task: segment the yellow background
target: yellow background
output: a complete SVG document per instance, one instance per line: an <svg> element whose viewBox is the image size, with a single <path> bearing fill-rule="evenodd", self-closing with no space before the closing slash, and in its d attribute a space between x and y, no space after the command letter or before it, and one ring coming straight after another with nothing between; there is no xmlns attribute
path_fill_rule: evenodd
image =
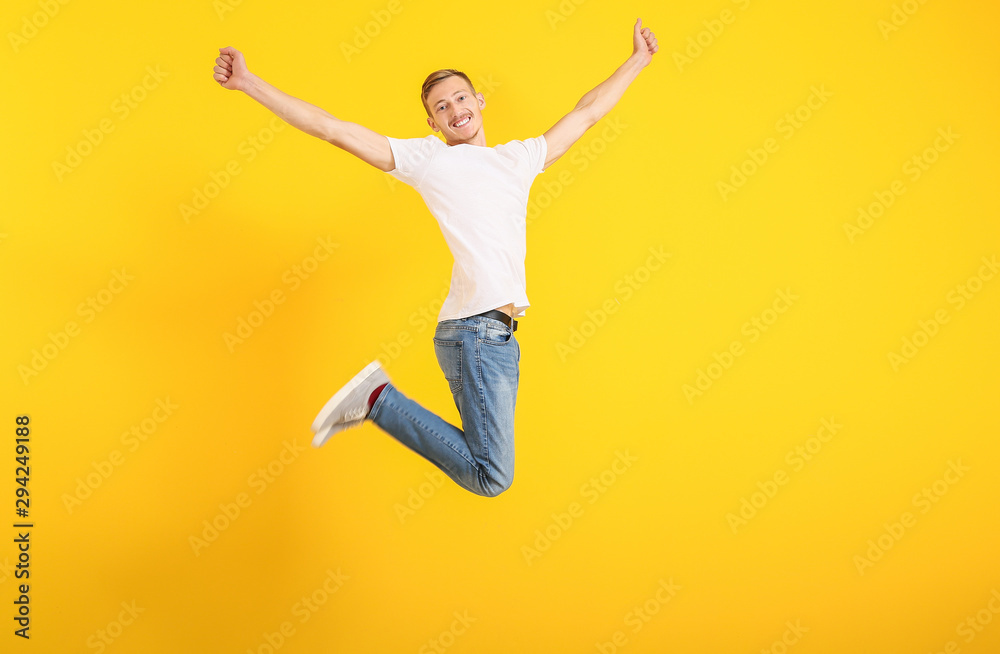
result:
<svg viewBox="0 0 1000 654"><path fill-rule="evenodd" d="M462 3L312 2L171 3L69 2L48 18L37 0L9 0L2 11L2 165L0 415L4 483L0 585L3 651L74 652L302 652L900 652L994 652L1000 649L998 558L997 333L1000 279L988 279L962 308L948 299L1000 251L997 223L998 12L991 2L909 2L906 23L884 35L893 2L704 1L680 3ZM497 499L482 499L436 477L433 467L369 423L312 450L309 423L333 391L379 354L401 390L447 418L458 420L420 312L435 314L452 262L433 219L416 192L340 150L291 128L269 133L270 112L211 79L219 46L242 49L251 70L279 88L391 137L428 134L418 94L427 72L455 66L483 85L488 144L540 135L627 58L638 16L659 38L660 50L609 115L533 185L527 268L530 308L517 334L522 347L515 483ZM14 417L31 417L31 640L14 637ZM276 289L285 297L245 342L228 349L224 338ZM844 229L896 181L906 190L853 241ZM779 148L725 199L717 186L771 138ZM908 362L894 367L889 357L942 309L947 319ZM744 352L691 401L683 391L737 340ZM798 471L785 454L809 444L826 418L842 425ZM808 102L816 87L831 95L787 139L778 122ZM72 320L80 328L35 376L21 372ZM757 340L743 324L767 318L779 288L799 297ZM55 170L104 119L114 128L68 172ZM294 290L286 280L313 255L320 238L338 245ZM186 222L180 208L207 186L217 197ZM915 180L903 168L930 148L935 161ZM327 600L302 623L296 603L313 594ZM761 504L745 525L730 525L743 499ZM880 538L892 547L868 567L857 563ZM214 193L212 175L234 164L241 170ZM374 37L349 58L343 48L367 28ZM211 521L225 526L208 545L192 546ZM906 511L916 520L899 538L886 534ZM671 254L659 270L645 268L651 247ZM685 65L676 60L699 36L706 46ZM322 588L329 570L347 577L331 596ZM222 511L242 494L250 501L232 521ZM963 633L959 623L978 612L987 625ZM714 36L706 28L726 10L733 20ZM933 149L940 130L958 135L947 148ZM98 296L110 301L98 314L80 308ZM110 280L121 270L135 278L123 288ZM756 496L781 471L788 482ZM936 483L934 504L913 501ZM270 141L248 160L253 136ZM158 400L177 407L159 423ZM968 469L948 483L949 461ZM566 355L574 330L588 337ZM145 442L122 437L146 425ZM615 473L618 452L635 460Z"/></svg>

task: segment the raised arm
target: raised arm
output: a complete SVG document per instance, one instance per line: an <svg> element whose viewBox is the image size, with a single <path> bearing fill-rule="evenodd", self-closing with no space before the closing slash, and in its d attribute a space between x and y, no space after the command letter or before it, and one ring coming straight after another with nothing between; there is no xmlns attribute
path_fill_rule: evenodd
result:
<svg viewBox="0 0 1000 654"><path fill-rule="evenodd" d="M638 75L652 60L652 55L658 51L658 45L654 34L647 28L642 27L640 17L635 24L633 30L633 54L610 77L582 97L575 107L544 134L547 148L547 155L544 167L546 169L559 158L591 127L604 117L621 98L625 90Z"/></svg>
<svg viewBox="0 0 1000 654"><path fill-rule="evenodd" d="M214 78L223 88L242 91L297 129L331 143L385 172L392 171L395 167L393 155L386 137L356 123L340 120L321 108L283 92L257 76L249 72L243 54L233 47L219 48L220 56L215 60Z"/></svg>

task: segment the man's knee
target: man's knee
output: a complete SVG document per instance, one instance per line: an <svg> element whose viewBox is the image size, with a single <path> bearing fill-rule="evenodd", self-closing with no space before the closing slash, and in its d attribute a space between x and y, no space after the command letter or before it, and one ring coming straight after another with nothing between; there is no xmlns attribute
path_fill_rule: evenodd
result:
<svg viewBox="0 0 1000 654"><path fill-rule="evenodd" d="M511 487L513 480L512 476L492 477L488 478L483 484L481 495L488 497L496 497Z"/></svg>

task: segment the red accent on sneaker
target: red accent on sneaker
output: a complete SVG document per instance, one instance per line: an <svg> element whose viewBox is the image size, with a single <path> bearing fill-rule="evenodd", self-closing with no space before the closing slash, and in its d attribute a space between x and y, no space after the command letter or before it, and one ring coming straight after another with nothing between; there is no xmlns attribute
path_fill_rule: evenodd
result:
<svg viewBox="0 0 1000 654"><path fill-rule="evenodd" d="M367 405L369 412L377 399L380 394L387 384L382 384L373 391L369 397Z"/></svg>

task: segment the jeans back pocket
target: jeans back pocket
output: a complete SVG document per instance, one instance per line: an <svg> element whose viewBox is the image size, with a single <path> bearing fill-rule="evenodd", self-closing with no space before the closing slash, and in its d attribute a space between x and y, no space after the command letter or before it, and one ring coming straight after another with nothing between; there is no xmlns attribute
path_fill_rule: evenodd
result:
<svg viewBox="0 0 1000 654"><path fill-rule="evenodd" d="M434 338L435 353L440 367L454 395L462 391L462 373L463 341L449 341Z"/></svg>

